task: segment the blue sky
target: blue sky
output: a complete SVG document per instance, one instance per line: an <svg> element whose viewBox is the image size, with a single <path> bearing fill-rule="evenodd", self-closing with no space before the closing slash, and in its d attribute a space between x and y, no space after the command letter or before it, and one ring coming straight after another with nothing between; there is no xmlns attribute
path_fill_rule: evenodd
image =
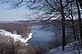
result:
<svg viewBox="0 0 82 54"><path fill-rule="evenodd" d="M23 20L27 20L27 18L25 16L26 13L31 13L31 10L25 9L25 7L23 7L16 9L8 10L9 6L10 5L4 4L0 4L0 21L12 21Z"/></svg>

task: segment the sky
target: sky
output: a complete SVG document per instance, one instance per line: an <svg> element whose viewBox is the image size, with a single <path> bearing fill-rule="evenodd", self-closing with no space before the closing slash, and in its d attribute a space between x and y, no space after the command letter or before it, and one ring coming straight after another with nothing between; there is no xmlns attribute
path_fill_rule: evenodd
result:
<svg viewBox="0 0 82 54"><path fill-rule="evenodd" d="M24 7L23 7L16 9L10 9L9 11L10 6L6 4L0 4L0 21L13 21L24 20L28 20L28 18L26 18L25 14L27 13L31 13L31 10L29 10Z"/></svg>

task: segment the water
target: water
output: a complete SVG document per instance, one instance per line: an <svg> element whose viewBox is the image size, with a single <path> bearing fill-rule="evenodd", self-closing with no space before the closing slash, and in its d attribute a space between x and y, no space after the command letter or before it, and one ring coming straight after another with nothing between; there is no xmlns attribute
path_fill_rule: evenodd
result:
<svg viewBox="0 0 82 54"><path fill-rule="evenodd" d="M33 33L32 37L33 37L30 41L32 45L36 46L37 45L44 46L48 45L49 41L51 40L53 35L55 34L49 30L42 29L42 26L40 25L37 26L32 26L32 33Z"/></svg>

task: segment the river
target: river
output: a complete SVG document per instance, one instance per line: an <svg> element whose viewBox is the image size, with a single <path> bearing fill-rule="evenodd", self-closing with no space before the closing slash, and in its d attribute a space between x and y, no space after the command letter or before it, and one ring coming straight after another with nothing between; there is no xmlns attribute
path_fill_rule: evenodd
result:
<svg viewBox="0 0 82 54"><path fill-rule="evenodd" d="M49 42L52 38L52 37L54 34L52 31L48 30L42 29L42 26L40 25L36 26L32 26L32 30L31 28L32 34L33 32L32 39L31 38L30 43L34 46L40 45L41 46L48 46Z"/></svg>

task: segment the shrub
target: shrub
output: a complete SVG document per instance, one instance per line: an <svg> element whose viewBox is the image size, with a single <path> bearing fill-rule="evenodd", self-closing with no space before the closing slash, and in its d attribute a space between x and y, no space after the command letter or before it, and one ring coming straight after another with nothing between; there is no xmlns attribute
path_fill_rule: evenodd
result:
<svg viewBox="0 0 82 54"><path fill-rule="evenodd" d="M34 52L34 49L30 44L26 45L26 44L19 41L14 43L14 40L10 37L8 37L0 35L0 54L34 54L35 50Z"/></svg>

